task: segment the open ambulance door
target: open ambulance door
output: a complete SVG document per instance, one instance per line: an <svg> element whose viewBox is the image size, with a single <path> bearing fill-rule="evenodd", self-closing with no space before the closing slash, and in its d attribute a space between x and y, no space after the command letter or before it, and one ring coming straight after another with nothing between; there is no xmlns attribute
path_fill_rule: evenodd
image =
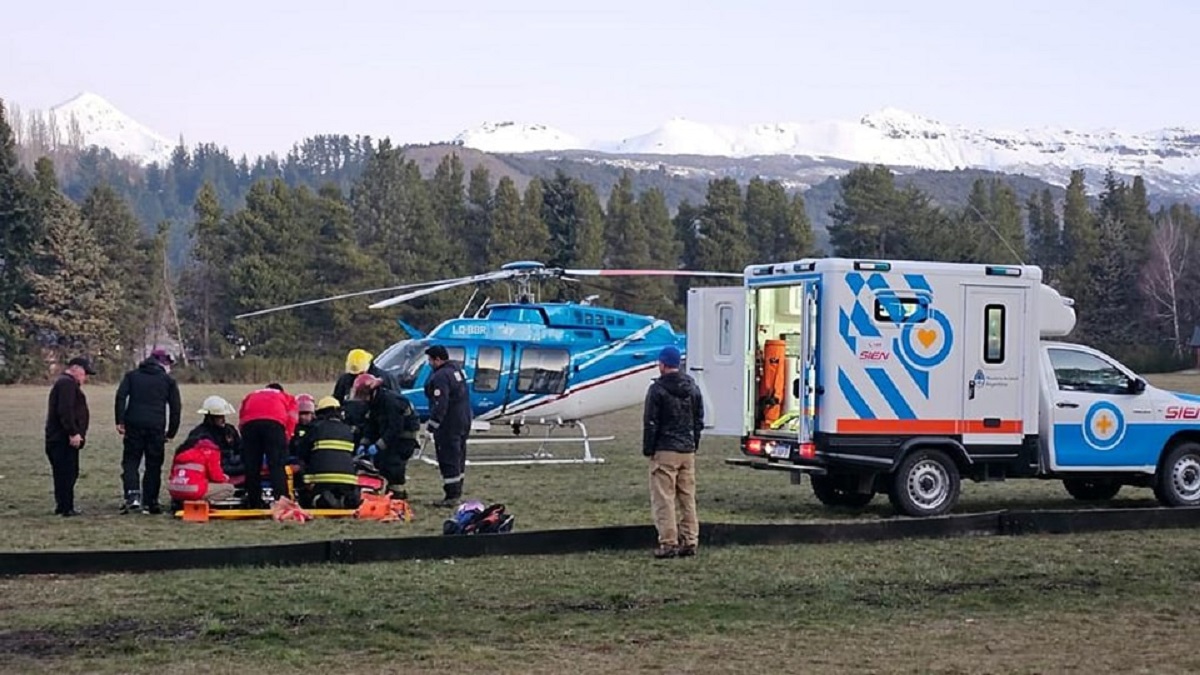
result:
<svg viewBox="0 0 1200 675"><path fill-rule="evenodd" d="M747 356L748 292L745 287L691 288L688 293L686 362L687 372L699 384L704 400L704 434L718 436L742 436L748 430L752 413L748 395L749 370Z"/></svg>

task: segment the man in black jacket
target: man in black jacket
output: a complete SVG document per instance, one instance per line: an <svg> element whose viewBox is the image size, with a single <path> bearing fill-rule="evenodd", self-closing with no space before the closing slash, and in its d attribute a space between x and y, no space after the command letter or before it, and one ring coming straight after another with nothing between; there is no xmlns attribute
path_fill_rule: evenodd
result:
<svg viewBox="0 0 1200 675"><path fill-rule="evenodd" d="M433 505L444 507L453 507L462 496L465 482L466 458L466 445L472 422L471 404L464 376L457 364L449 360L448 350L440 345L433 345L425 351L433 371L423 387L429 404L428 430L433 436L439 469L443 480L444 498Z"/></svg>
<svg viewBox="0 0 1200 675"><path fill-rule="evenodd" d="M355 381L354 398L367 401L368 408L361 440L367 454L380 474L388 480L388 489L394 499L408 499L405 485L407 464L418 446L417 433L420 428L420 419L410 401L398 392L387 388L380 379L364 372Z"/></svg>
<svg viewBox="0 0 1200 675"><path fill-rule="evenodd" d="M164 350L156 349L137 369L127 372L119 385L115 400L116 431L123 437L123 454L122 458L124 502L120 512L129 513L140 509L144 513L154 514L163 513L158 501L166 443L171 442L177 433L180 424L181 408L180 395L177 383L168 373L174 359ZM145 471L139 490L139 469L144 457Z"/></svg>
<svg viewBox="0 0 1200 675"><path fill-rule="evenodd" d="M659 558L695 555L699 532L695 501L695 454L698 449L703 425L703 401L698 387L690 377L680 372L681 354L673 345L661 349L658 361L660 377L651 384L646 396L644 414L643 454L650 458L650 481L652 510L660 544L653 554Z"/></svg>
<svg viewBox="0 0 1200 675"><path fill-rule="evenodd" d="M202 439L208 439L220 448L222 457L221 463L224 473L231 477L245 477L245 467L241 456L242 450L241 438L235 425L228 423L227 418L237 412L228 401L219 396L214 395L206 398L198 414L203 415L203 421L191 430L175 453L186 451Z"/></svg>
<svg viewBox="0 0 1200 675"><path fill-rule="evenodd" d="M79 473L79 451L85 446L90 416L86 397L81 389L88 376L96 373L87 358L77 357L70 360L66 369L56 380L50 391L45 429L45 451L51 464L56 505L55 514L67 517L80 515L74 504L74 489Z"/></svg>

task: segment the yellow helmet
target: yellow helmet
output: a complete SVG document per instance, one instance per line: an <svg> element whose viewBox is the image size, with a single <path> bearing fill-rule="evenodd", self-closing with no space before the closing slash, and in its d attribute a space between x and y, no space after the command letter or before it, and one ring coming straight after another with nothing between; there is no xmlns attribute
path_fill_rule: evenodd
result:
<svg viewBox="0 0 1200 675"><path fill-rule="evenodd" d="M316 410L319 411L329 409L340 409L340 402L335 398L331 396L325 396L316 404Z"/></svg>
<svg viewBox="0 0 1200 675"><path fill-rule="evenodd" d="M348 353L346 361L346 372L357 375L367 371L373 358L373 354L361 349L354 349Z"/></svg>

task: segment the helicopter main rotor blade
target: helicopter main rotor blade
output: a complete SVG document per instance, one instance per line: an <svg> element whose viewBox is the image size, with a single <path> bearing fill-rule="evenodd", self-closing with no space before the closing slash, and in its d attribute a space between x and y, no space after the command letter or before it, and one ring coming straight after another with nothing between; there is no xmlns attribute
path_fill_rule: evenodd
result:
<svg viewBox="0 0 1200 675"><path fill-rule="evenodd" d="M257 316L275 312L323 303L338 300L380 293L419 288L441 283L440 281L435 281L407 284L398 286L381 288L342 294L259 310L237 315L233 318L239 319Z"/></svg>
<svg viewBox="0 0 1200 675"><path fill-rule="evenodd" d="M565 269L561 271L566 274L585 276L682 276L708 277L743 278L743 274L739 273L716 272L712 271L666 270L641 270L635 269L613 270L606 270Z"/></svg>
<svg viewBox="0 0 1200 675"><path fill-rule="evenodd" d="M504 270L455 279L435 282L437 285L410 292L381 301L375 303L369 306L370 309L382 309L406 302L426 295L461 286L498 280L517 276L521 272L514 270Z"/></svg>

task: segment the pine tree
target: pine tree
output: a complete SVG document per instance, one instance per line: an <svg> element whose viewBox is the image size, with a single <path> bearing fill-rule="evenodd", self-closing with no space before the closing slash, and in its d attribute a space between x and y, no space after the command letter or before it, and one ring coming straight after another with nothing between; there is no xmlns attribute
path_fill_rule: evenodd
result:
<svg viewBox="0 0 1200 675"><path fill-rule="evenodd" d="M836 255L848 257L885 258L894 256L902 247L903 234L898 226L896 217L901 207L892 172L885 166L872 167L862 166L851 171L840 179L841 199L830 212L833 222L829 228L830 242Z"/></svg>
<svg viewBox="0 0 1200 675"><path fill-rule="evenodd" d="M655 269L672 270L679 269L682 249L669 213L665 197L660 190L652 188L640 194L637 203L640 220L649 244L647 265ZM670 321L678 327L683 320L682 306L677 302L679 290L674 280L662 278L648 279L645 308L647 313Z"/></svg>
<svg viewBox="0 0 1200 675"><path fill-rule="evenodd" d="M1131 246L1138 256L1138 260L1145 260L1149 255L1149 248L1155 225L1151 213L1145 182L1141 176L1135 176L1128 193L1125 205L1125 211L1122 216L1125 223Z"/></svg>
<svg viewBox="0 0 1200 675"><path fill-rule="evenodd" d="M701 208L693 205L685 199L679 206L673 221L673 225L680 248L681 263L685 269L697 270L699 251L699 233Z"/></svg>
<svg viewBox="0 0 1200 675"><path fill-rule="evenodd" d="M1016 193L1006 181L994 179L989 186L989 209L992 219L992 227L989 231L993 243L991 257L982 262L994 262L1002 264L1019 264L1024 262L1028 254L1020 206Z"/></svg>
<svg viewBox="0 0 1200 675"><path fill-rule="evenodd" d="M86 224L92 231L110 265L109 277L118 292L118 308L115 327L118 341L125 355L125 366L133 365L141 355L159 300L153 292L160 284L157 261L153 259L153 239L145 235L126 203L108 186L98 186L92 190L82 205L82 216Z"/></svg>
<svg viewBox="0 0 1200 675"><path fill-rule="evenodd" d="M736 272L746 268L754 254L747 238L746 224L743 218L744 207L740 187L734 178L723 178L710 181L705 204L699 218L696 245L696 264L699 269L715 271Z"/></svg>
<svg viewBox="0 0 1200 675"><path fill-rule="evenodd" d="M217 355L213 339L214 331L223 330L231 317L221 299L225 297L228 285L227 276L227 264L233 258L232 239L224 222L224 216L213 185L206 181L200 189L193 207L195 217L190 233L193 241L192 254L192 264L188 268L196 290L195 302L184 303L196 310L192 315L197 316L199 325L199 344L204 358L210 358Z"/></svg>
<svg viewBox="0 0 1200 675"><path fill-rule="evenodd" d="M34 256L24 269L25 280L31 291L27 302L18 304L13 314L14 319L47 355L59 360L81 353L100 358L110 357L116 344L115 320L118 309L118 288L110 276L109 263L91 230L83 221L77 208L60 192L48 196L42 207L45 231L34 247Z"/></svg>
<svg viewBox="0 0 1200 675"><path fill-rule="evenodd" d="M1028 214L1029 232L1030 263L1040 266L1043 270L1043 278L1049 283L1057 279L1061 264L1061 233L1052 196L1048 188L1041 193L1031 193L1026 206Z"/></svg>
<svg viewBox="0 0 1200 675"><path fill-rule="evenodd" d="M794 260L803 258L814 254L815 242L811 222L808 215L805 201L803 195L797 191L792 198L789 205L786 218L783 222L781 228L777 228L774 234L774 248L779 253L782 260Z"/></svg>
<svg viewBox="0 0 1200 675"><path fill-rule="evenodd" d="M1079 337L1101 350L1117 353L1134 343L1140 332L1139 322L1131 321L1130 311L1138 304L1137 264L1130 246L1124 224L1115 218L1105 216L1097 226L1096 255L1082 264L1087 275L1076 282L1087 289L1082 296L1088 300L1081 310Z"/></svg>
<svg viewBox="0 0 1200 675"><path fill-rule="evenodd" d="M1092 306L1092 298L1090 294L1095 287L1089 280L1088 264L1097 254L1098 236L1096 219L1088 204L1083 170L1076 170L1072 172L1065 199L1062 222L1062 232L1063 290L1075 300L1081 314Z"/></svg>
<svg viewBox="0 0 1200 675"><path fill-rule="evenodd" d="M551 235L547 224L542 214L545 200L544 182L535 178L528 183L524 195L522 207L522 229L528 233L528 249L521 254L522 259L528 259L548 261L551 255L552 247Z"/></svg>
<svg viewBox="0 0 1200 675"><path fill-rule="evenodd" d="M440 232L437 240L442 242L448 249L441 274L449 275L469 272L467 248L467 208L464 192L465 171L461 160L455 153L442 157L429 184L429 195L431 207Z"/></svg>
<svg viewBox="0 0 1200 675"><path fill-rule="evenodd" d="M554 178L544 185L542 217L546 224L550 237L550 254L546 264L552 267L593 267L599 264L604 251L603 226L603 213L597 196L591 186L569 177L558 169Z"/></svg>
<svg viewBox="0 0 1200 675"><path fill-rule="evenodd" d="M603 266L609 269L648 269L650 265L650 243L632 188L632 181L629 171L624 171L611 191L607 205L604 230L606 249ZM654 303L648 277L631 277L618 277L612 284L615 296L613 303L616 307L641 313L651 313L650 305Z"/></svg>
<svg viewBox="0 0 1200 675"><path fill-rule="evenodd" d="M540 234L526 214L521 201L521 196L511 178L504 176L500 180L496 188L491 215L492 228L489 236L490 244L487 262L490 269L498 269L502 265L519 260L539 257L546 240L545 228L542 224Z"/></svg>
<svg viewBox="0 0 1200 675"><path fill-rule="evenodd" d="M745 222L747 235L753 249L752 263L773 262L780 259L773 246L774 235L780 215L786 212L787 204L785 194L781 205L778 196L768 189L767 182L757 175L748 182L745 197Z"/></svg>
<svg viewBox="0 0 1200 675"><path fill-rule="evenodd" d="M21 167L13 132L8 122L4 102L0 98L0 381L7 382L19 377L24 364L24 342L18 330L10 322L10 314L20 302L29 303L29 290L23 271L30 259L34 243L41 237L41 229L32 195L32 181Z"/></svg>
<svg viewBox="0 0 1200 675"><path fill-rule="evenodd" d="M492 188L489 170L483 164L479 164L469 173L468 198L465 217L466 230L463 238L466 249L467 266L465 271L470 274L477 274L486 271L489 259L490 235L492 228L491 218L492 204Z"/></svg>

